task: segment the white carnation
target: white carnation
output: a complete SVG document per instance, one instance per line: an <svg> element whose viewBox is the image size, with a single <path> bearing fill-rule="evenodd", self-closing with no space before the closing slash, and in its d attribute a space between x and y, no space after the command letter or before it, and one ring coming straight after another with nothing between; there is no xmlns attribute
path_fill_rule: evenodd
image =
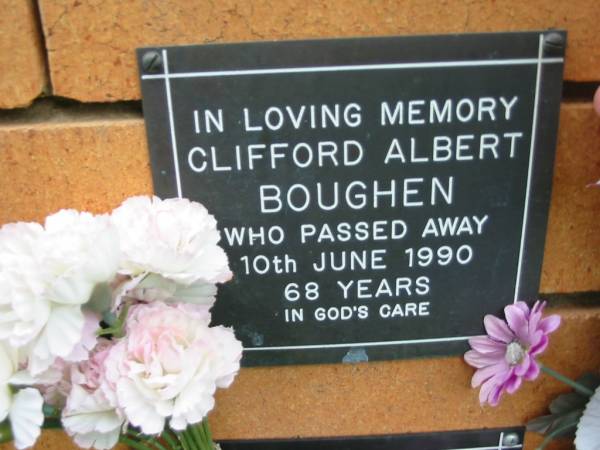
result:
<svg viewBox="0 0 600 450"><path fill-rule="evenodd" d="M185 304L170 305L159 302L135 306L128 317L126 337L112 348L105 362L107 380L116 387L118 405L130 423L140 428L144 434L161 434L167 419L174 430L182 430L191 424L200 422L214 406L214 395L216 388L229 386L239 369L242 347L231 330L223 327L208 327L210 316L205 306Z"/></svg>
<svg viewBox="0 0 600 450"><path fill-rule="evenodd" d="M31 388L22 389L14 394L12 386L20 383L18 370L20 359L17 351L4 343L0 342L0 422L9 419L14 440L14 444L17 449L21 449L33 446L41 432L41 428L44 418L42 410L43 400L42 396L38 390Z"/></svg>
<svg viewBox="0 0 600 450"><path fill-rule="evenodd" d="M211 283L224 282L230 279L232 275L229 269L227 256L224 251L218 244L220 238L215 219L201 204L184 199L172 199L162 200L157 197L137 196L128 199L112 213L112 220L118 229L123 253L120 273L135 277L141 274L154 273L181 284L188 285L197 282Z"/></svg>
<svg viewBox="0 0 600 450"><path fill-rule="evenodd" d="M0 229L0 324L0 340L8 339L13 346L22 346L32 341L41 331L48 319L50 312L49 303L45 297L46 282L42 269L41 258L39 250L44 230L39 224L19 222L5 225Z"/></svg>
<svg viewBox="0 0 600 450"><path fill-rule="evenodd" d="M65 430L72 437L78 446L84 448L109 449L115 446L117 442L124 423L124 418L99 388L91 392L74 383L68 398L66 406L62 415L62 423Z"/></svg>
<svg viewBox="0 0 600 450"><path fill-rule="evenodd" d="M590 399L578 424L576 434L575 445L577 450L600 450L600 388L598 388Z"/></svg>
<svg viewBox="0 0 600 450"><path fill-rule="evenodd" d="M96 346L91 352L88 359L70 366L71 372L70 377L71 387L62 416L62 423L65 430L74 440L78 446L85 448L107 449L112 447L117 443L121 430L126 427L124 416L117 407L114 386L108 383L105 376L105 361L114 342L104 338L99 338Z"/></svg>
<svg viewBox="0 0 600 450"><path fill-rule="evenodd" d="M34 376L48 369L57 357L68 358L81 340L84 327L84 316L80 307L88 301L96 284L110 281L116 273L119 259L118 234L110 223L108 216L96 216L71 210L63 210L46 218L45 228L35 224L25 223L9 224L0 229L0 319L0 337L16 347L26 347L28 354L28 368Z"/></svg>

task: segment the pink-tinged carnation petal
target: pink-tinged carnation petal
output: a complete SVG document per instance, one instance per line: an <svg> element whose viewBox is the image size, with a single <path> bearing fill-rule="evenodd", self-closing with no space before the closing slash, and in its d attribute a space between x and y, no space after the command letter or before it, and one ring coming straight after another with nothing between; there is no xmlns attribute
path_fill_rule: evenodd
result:
<svg viewBox="0 0 600 450"><path fill-rule="evenodd" d="M528 343L529 341L528 325L527 316L520 307L513 305L506 306L504 311L508 325L521 342Z"/></svg>
<svg viewBox="0 0 600 450"><path fill-rule="evenodd" d="M531 358L529 354L525 352L523 359L518 365L514 366L514 372L516 376L521 377L527 372L530 366L531 362Z"/></svg>
<svg viewBox="0 0 600 450"><path fill-rule="evenodd" d="M559 327L561 323L561 319L559 315L549 315L539 322L539 327L544 333L549 334L555 331Z"/></svg>
<svg viewBox="0 0 600 450"><path fill-rule="evenodd" d="M506 323L500 319L492 315L486 315L484 319L484 325L487 333L491 338L504 343L509 343L513 340L515 336L508 327Z"/></svg>
<svg viewBox="0 0 600 450"><path fill-rule="evenodd" d="M104 377L107 385L115 384L118 403L128 421L132 424L140 427L145 434L157 434L161 432L167 420L177 429L183 429L190 424L199 422L214 407L214 395L217 387L230 385L239 368L239 361L242 355L242 345L235 337L232 330L222 327L209 327L210 314L207 306L181 303L171 304L155 301L148 304L138 304L129 310L126 336L110 350L103 363L99 362L99 367L104 366Z"/></svg>
<svg viewBox="0 0 600 450"><path fill-rule="evenodd" d="M479 369L475 373L472 378L471 382L471 386L474 388L486 382L490 379L494 377L505 377L509 372L509 368L505 361L501 361L494 365Z"/></svg>
<svg viewBox="0 0 600 450"><path fill-rule="evenodd" d="M470 365L477 368L482 368L487 366L494 365L503 360L505 356L503 351L500 351L492 353L480 353L476 351L472 350L467 352L464 356L465 361Z"/></svg>
<svg viewBox="0 0 600 450"><path fill-rule="evenodd" d="M549 339L547 335L543 335L539 342L529 350L529 354L534 357L544 352L547 347L549 343Z"/></svg>
<svg viewBox="0 0 600 450"><path fill-rule="evenodd" d="M504 344L489 338L488 336L477 336L469 339L469 343L472 349L480 353L494 353L499 351L504 352L507 346Z"/></svg>
<svg viewBox="0 0 600 450"><path fill-rule="evenodd" d="M539 376L540 372L540 368L536 361L532 359L532 361L527 372L523 375L523 378L528 381L531 381L535 379Z"/></svg>

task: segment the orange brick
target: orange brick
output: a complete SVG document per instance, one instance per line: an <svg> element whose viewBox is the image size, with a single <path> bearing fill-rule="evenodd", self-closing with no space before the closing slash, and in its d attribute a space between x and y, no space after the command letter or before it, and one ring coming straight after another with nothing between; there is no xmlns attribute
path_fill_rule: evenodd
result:
<svg viewBox="0 0 600 450"><path fill-rule="evenodd" d="M549 218L541 283L541 292L600 291L600 199L600 190L586 186L600 178L600 120L594 113L589 104L565 104L561 110L558 145L554 173L552 200Z"/></svg>
<svg viewBox="0 0 600 450"><path fill-rule="evenodd" d="M0 204L0 223L21 220L30 221L42 221L47 214L62 208L74 208L95 212L105 212L117 206L127 197L138 194L152 194L152 186L150 166L143 123L140 119L75 121L0 127L0 191L4 193Z"/></svg>
<svg viewBox="0 0 600 450"><path fill-rule="evenodd" d="M30 0L0 0L0 59L0 108L12 108L25 106L29 104L43 92L46 82L45 61L41 42L41 38L36 19L34 2Z"/></svg>
<svg viewBox="0 0 600 450"><path fill-rule="evenodd" d="M559 0L506 1L482 0L471 2L460 0L394 0L380 1L356 0L243 0L200 1L170 0L159 2L107 0L100 2L85 2L66 0L41 0L42 17L49 55L51 76L55 94L84 101L113 101L121 99L136 99L140 97L134 49L143 46L263 40L418 34L529 30L565 28L569 33L566 69L566 80L600 80L600 36L597 32L597 25L600 21L600 3L596 0L576 0L570 3Z"/></svg>

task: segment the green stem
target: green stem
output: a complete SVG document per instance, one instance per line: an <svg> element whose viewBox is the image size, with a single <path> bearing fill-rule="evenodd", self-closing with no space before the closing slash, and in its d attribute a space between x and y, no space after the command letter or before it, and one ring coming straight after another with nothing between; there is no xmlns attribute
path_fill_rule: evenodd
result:
<svg viewBox="0 0 600 450"><path fill-rule="evenodd" d="M45 429L60 429L62 428L62 424L59 418L46 418L43 423L42 428Z"/></svg>
<svg viewBox="0 0 600 450"><path fill-rule="evenodd" d="M102 336L111 335L117 338L124 337L124 327L127 317L130 304L125 304L119 316L115 322L111 327L100 329L96 332L97 336Z"/></svg>
<svg viewBox="0 0 600 450"><path fill-rule="evenodd" d="M186 431L180 431L182 432L177 432L176 434L182 445L184 449L185 450L194 450L193 448L193 444L189 442L188 437L185 432Z"/></svg>
<svg viewBox="0 0 600 450"><path fill-rule="evenodd" d="M13 436L11 426L7 419L6 421L0 423L0 444L2 444L10 442L13 440Z"/></svg>
<svg viewBox="0 0 600 450"><path fill-rule="evenodd" d="M208 426L205 426L205 421L195 424L190 427L196 435L200 437L200 438L204 444L204 448L208 450L214 450L215 446Z"/></svg>
<svg viewBox="0 0 600 450"><path fill-rule="evenodd" d="M121 328L113 327L108 327L110 328L105 328L99 329L95 334L99 337L113 335L111 336L115 336L121 332Z"/></svg>
<svg viewBox="0 0 600 450"><path fill-rule="evenodd" d="M573 388L577 392L590 398L594 393L594 391L579 383L557 372L556 371L545 366L538 362L542 371Z"/></svg>
<svg viewBox="0 0 600 450"><path fill-rule="evenodd" d="M152 446L159 450L167 450L155 437L151 436L145 435L130 428L126 431L125 436L143 444L152 449Z"/></svg>
<svg viewBox="0 0 600 450"><path fill-rule="evenodd" d="M165 440L172 450L176 450L180 448L180 445L176 442L175 438L171 435L171 433L169 429L165 429L162 435L160 436Z"/></svg>
<svg viewBox="0 0 600 450"><path fill-rule="evenodd" d="M119 442L137 450L152 450L151 448L139 442L124 435L119 436Z"/></svg>
<svg viewBox="0 0 600 450"><path fill-rule="evenodd" d="M60 419L61 415L61 413L59 409L51 405L45 403L43 406L42 411L46 419Z"/></svg>
<svg viewBox="0 0 600 450"><path fill-rule="evenodd" d="M184 450L189 450L189 449L186 442L185 441L184 437L179 433L175 433L175 434L183 449Z"/></svg>
<svg viewBox="0 0 600 450"><path fill-rule="evenodd" d="M205 443L201 436L197 436L197 429L192 425L186 428L183 433L187 436L188 442L192 444L194 450L205 450Z"/></svg>
<svg viewBox="0 0 600 450"><path fill-rule="evenodd" d="M167 450L158 440L157 438L150 438L146 440L148 442L155 446L158 450Z"/></svg>
<svg viewBox="0 0 600 450"><path fill-rule="evenodd" d="M548 445L555 437L557 437L562 433L576 426L577 426L578 422L573 422L558 428L546 436L545 438L540 445L535 449L538 450L543 450L547 444Z"/></svg>
<svg viewBox="0 0 600 450"><path fill-rule="evenodd" d="M204 435L203 435L196 425L189 425L187 430L190 430L192 436L196 444L199 449L204 449L206 444L206 439Z"/></svg>
<svg viewBox="0 0 600 450"><path fill-rule="evenodd" d="M205 417L202 422L202 426L204 430L204 432L211 447L211 450L214 446L214 444L211 431L209 426L208 417Z"/></svg>

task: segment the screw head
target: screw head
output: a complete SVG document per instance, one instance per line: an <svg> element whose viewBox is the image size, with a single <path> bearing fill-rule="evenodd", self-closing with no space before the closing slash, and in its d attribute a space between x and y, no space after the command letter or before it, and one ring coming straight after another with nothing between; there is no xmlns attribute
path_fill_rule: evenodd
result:
<svg viewBox="0 0 600 450"><path fill-rule="evenodd" d="M147 51L142 57L142 67L144 72L151 73L156 73L161 72L163 68L162 63L163 63L162 58L159 52L155 51Z"/></svg>
<svg viewBox="0 0 600 450"><path fill-rule="evenodd" d="M559 33L555 32L550 32L544 36L544 48L546 51L546 53L555 54L560 54L563 50L565 46L565 40L563 35Z"/></svg>
<svg viewBox="0 0 600 450"><path fill-rule="evenodd" d="M513 432L509 433L508 433L503 436L502 445L504 447L516 446L520 443L520 439L518 434Z"/></svg>

